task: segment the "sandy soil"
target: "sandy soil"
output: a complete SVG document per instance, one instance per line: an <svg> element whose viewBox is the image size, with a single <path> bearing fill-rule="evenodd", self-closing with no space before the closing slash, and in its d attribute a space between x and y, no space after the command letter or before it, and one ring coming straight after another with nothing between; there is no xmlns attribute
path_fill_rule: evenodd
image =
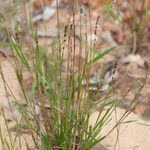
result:
<svg viewBox="0 0 150 150"><path fill-rule="evenodd" d="M103 142L102 140L102 145L103 145L109 150L149 150L150 148L150 137L149 139L150 133L150 126L146 126L140 124L143 124L148 125L150 125L150 122L145 120L142 120L139 116L132 113L127 117L126 121L132 120L136 120L137 121L119 126L118 131L119 129L118 138L117 146L116 143L117 133L117 129L115 129ZM102 132L104 136L107 132L108 133L115 123L116 118L115 117L115 113L110 117L112 117L112 121L106 127ZM118 119L120 118L125 111L124 109L117 108L117 114ZM95 112L93 115L92 119L92 123L95 121L97 116L98 116L98 112ZM97 145L96 150L100 150L99 145ZM116 145L116 148L115 146Z"/></svg>

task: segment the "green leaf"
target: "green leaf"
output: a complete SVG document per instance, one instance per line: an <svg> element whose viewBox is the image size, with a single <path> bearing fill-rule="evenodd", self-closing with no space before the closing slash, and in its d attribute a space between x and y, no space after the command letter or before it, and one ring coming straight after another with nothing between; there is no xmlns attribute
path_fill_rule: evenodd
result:
<svg viewBox="0 0 150 150"><path fill-rule="evenodd" d="M114 49L116 47L112 47L112 48L106 50L102 53L97 53L97 56L92 59L87 63L89 64L93 64L97 62L98 60L102 58Z"/></svg>
<svg viewBox="0 0 150 150"><path fill-rule="evenodd" d="M20 61L26 68L30 70L29 64L28 64L27 60L24 55L22 51L21 53L21 51L13 41L11 38L9 41L10 45L10 46L12 49L13 50L16 52L17 56Z"/></svg>
<svg viewBox="0 0 150 150"><path fill-rule="evenodd" d="M49 136L45 133L41 133L41 137L42 145L44 149L45 150L52 150L52 148Z"/></svg>

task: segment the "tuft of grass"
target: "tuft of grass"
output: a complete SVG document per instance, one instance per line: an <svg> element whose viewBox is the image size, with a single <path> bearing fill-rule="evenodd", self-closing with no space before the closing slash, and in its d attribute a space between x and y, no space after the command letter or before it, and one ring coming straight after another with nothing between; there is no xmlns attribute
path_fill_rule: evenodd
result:
<svg viewBox="0 0 150 150"><path fill-rule="evenodd" d="M20 120L15 122L17 123L16 129L20 134L20 122L24 124L32 140L35 149L50 150L56 149L61 150L87 150L93 148L98 143L105 139L110 133L120 125L130 112L130 110L125 112L121 118L114 126L109 133L104 136L101 135L101 131L107 123L111 121L111 114L115 111L116 105L116 101L109 98L112 92L108 92L107 96L102 98L100 92L96 90L96 94L91 96L91 91L89 90L91 69L93 64L101 59L114 49L111 48L102 53L100 53L90 50L95 48L93 44L89 46L87 42L87 37L88 29L84 35L82 31L83 29L81 15L79 21L79 41L77 46L76 34L77 30L75 16L76 9L73 6L72 15L73 21L65 26L64 33L64 37L61 37L60 31L59 9L57 10L58 32L58 39L52 45L50 54L44 53L39 44L39 39L37 33L37 25L32 25L31 32L32 34L30 38L33 43L32 51L27 54L20 42L18 31L11 31L5 19L2 20L5 25L10 46L14 56L15 68L17 78L22 92L22 96L27 104L23 105L16 100L16 104L19 108L19 112L21 116ZM8 126L4 113L3 114L11 143L7 144L9 149L15 149L15 141ZM23 74L24 70L28 72L32 80L31 86L27 89ZM98 107L99 114L96 123L92 126L90 123L90 118L92 114L96 109ZM84 55L85 58L82 65L80 56L77 61L75 56L79 47L79 56ZM15 99L15 95L11 91L5 82L6 87ZM78 61L78 70L75 69L75 62ZM2 135L0 130L0 138L2 143L4 143ZM30 50L30 44L25 46ZM67 61L63 58L67 54ZM86 85L81 84L86 80ZM96 20L96 26L99 24ZM106 112L102 113L105 108ZM27 144L26 147L31 146ZM82 51L86 49L86 52ZM2 71L0 75L3 75ZM88 17L90 18L90 13Z"/></svg>
<svg viewBox="0 0 150 150"><path fill-rule="evenodd" d="M148 0L143 0L139 2L138 0L135 0L135 2L130 1L126 7L120 6L117 7L117 2L114 6L113 4L114 7L110 7L109 2L104 7L104 11L109 13L111 18L113 18L116 22L117 24L121 26L124 31L129 31L129 34L125 36L127 36L130 37L128 42L133 45L132 51L133 53L137 53L140 49L143 43L146 38L144 38L148 35L147 32L149 24L149 20L150 16L149 14L150 4ZM124 7L121 9L119 8ZM124 3L123 1L122 3Z"/></svg>

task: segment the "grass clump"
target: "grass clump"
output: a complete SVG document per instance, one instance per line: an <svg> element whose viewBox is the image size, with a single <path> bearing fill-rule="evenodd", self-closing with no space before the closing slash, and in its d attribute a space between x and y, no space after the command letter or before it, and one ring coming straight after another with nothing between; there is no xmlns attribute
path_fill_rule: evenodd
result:
<svg viewBox="0 0 150 150"><path fill-rule="evenodd" d="M28 53L24 50L24 46L21 44L18 32L17 30L11 31L4 18L3 17L3 22L6 26L5 27L9 41L10 46L12 50L14 61L14 66L19 84L21 89L25 104L20 104L13 93L11 93L16 101L15 102L19 109L20 118L16 121L17 127L16 129L20 131L20 127L24 126L28 130L28 134L30 135L35 149L49 150L53 149L66 150L87 150L93 148L98 143L104 139L119 125L120 125L129 112L126 112L107 135L103 136L101 135L101 131L106 124L110 121L110 116L116 108L116 102L110 98L111 96L111 91L105 97L101 98L101 93L98 91L91 96L91 92L89 88L90 82L90 74L92 65L101 59L110 52L114 48L111 48L102 53L92 51L93 47L96 43L89 45L87 42L87 36L88 30L83 34L82 20L80 13L79 26L79 41L77 45L76 35L77 29L76 30L75 10L73 10L73 21L65 26L64 33L64 37L61 38L59 20L59 11L57 11L58 31L58 37L57 39L50 48L51 52L50 54L44 53L40 47L37 32L37 26L31 26L31 32L32 34L30 38L33 44L32 49L27 44L25 49L29 49ZM96 109L98 107L99 114L96 122L91 126L90 119L91 115ZM28 72L31 80L29 87L25 85L29 82L24 79L24 71ZM15 149L15 142L17 138L25 135L15 136L15 140L11 144L7 144L7 149ZM80 57L76 59L77 54L81 56L84 55L84 62ZM8 129L9 137L13 136ZM74 68L76 63L78 64L78 69ZM27 143L25 147L31 147ZM67 56L67 61L65 61L65 56ZM106 110L103 114L103 111L106 107ZM2 135L0 140L3 141ZM8 124L5 118L6 124L7 126ZM9 141L13 141L12 137ZM83 82L86 83L83 87ZM8 85L5 83L8 89Z"/></svg>

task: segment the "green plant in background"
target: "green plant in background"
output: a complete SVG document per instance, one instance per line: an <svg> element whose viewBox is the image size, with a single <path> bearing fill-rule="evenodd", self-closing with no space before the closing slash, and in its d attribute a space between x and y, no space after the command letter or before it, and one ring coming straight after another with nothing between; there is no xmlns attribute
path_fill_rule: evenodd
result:
<svg viewBox="0 0 150 150"><path fill-rule="evenodd" d="M106 3L106 5L104 5L104 11L105 11L110 14L111 17L116 20L116 23L120 25L122 27L123 31L128 31L128 36L127 34L129 40L128 42L133 45L132 52L134 53L138 52L143 44L146 35L147 37L147 32L149 24L149 19L150 15L149 14L150 4L148 0L139 0L141 1L135 0L135 1L131 1L127 2L128 1L122 1L122 3L118 4L117 2L110 6L109 2Z"/></svg>

